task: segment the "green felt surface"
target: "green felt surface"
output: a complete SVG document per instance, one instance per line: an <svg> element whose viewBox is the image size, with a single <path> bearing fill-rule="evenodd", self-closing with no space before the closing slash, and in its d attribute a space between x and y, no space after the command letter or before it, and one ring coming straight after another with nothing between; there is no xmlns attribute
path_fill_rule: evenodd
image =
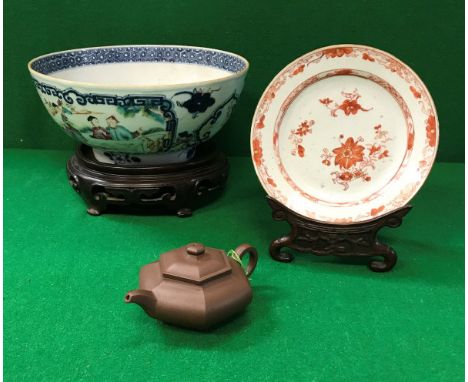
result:
<svg viewBox="0 0 468 382"><path fill-rule="evenodd" d="M274 1L268 0L187 0L181 1L141 0L129 2L110 0L4 0L4 41L5 117L9 122L5 129L5 143L7 147L71 149L73 144L54 123L43 106L30 80L26 65L29 60L39 55L61 50L84 47L121 44L175 44L213 47L238 53L250 60L251 66L242 95L233 115L218 136L219 145L230 155L248 155L250 124L255 107L264 89L277 73L291 61L312 50L332 44L349 43L370 45L390 52L412 67L420 76L433 96L442 128L438 161L464 162L464 110L462 106L464 97L464 0L394 0L390 1L348 0L319 1L315 0Z"/></svg>
<svg viewBox="0 0 468 382"><path fill-rule="evenodd" d="M269 241L287 230L287 224L273 222L249 158L230 157L232 170L225 193L213 203L198 211L190 218L112 215L88 216L81 200L66 182L65 163L71 153L62 151L5 150L4 160L4 364L6 381L165 381L186 380L225 381L463 381L464 311L464 293L463 164L436 164L427 183L413 201L414 208L399 229L383 231L382 239L390 243L399 254L399 261L392 272L384 274L371 273L362 263L299 254L291 265L272 261L267 252ZM124 293L136 287L140 266L157 259L160 253L192 241L200 241L211 246L230 249L245 241L259 249L259 264L252 278L254 301L243 315L212 332L197 333L165 325L147 317L138 306L123 304Z"/></svg>

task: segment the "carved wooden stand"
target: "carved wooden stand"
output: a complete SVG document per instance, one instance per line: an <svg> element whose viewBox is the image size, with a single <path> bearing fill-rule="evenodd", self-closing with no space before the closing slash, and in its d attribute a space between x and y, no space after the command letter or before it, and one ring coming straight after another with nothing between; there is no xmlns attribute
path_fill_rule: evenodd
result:
<svg viewBox="0 0 468 382"><path fill-rule="evenodd" d="M70 184L83 199L87 205L89 215L99 215L107 210L128 210L146 213L175 213L181 217L192 216L192 210L208 202L218 195L225 184L228 174L228 163L225 155L216 150L211 146L200 146L194 158L187 163L155 166L135 166L131 167L98 162L92 153L92 148L82 144L67 164L67 173Z"/></svg>
<svg viewBox="0 0 468 382"><path fill-rule="evenodd" d="M384 260L370 260L368 265L371 270L377 272L385 272L391 270L397 262L397 255L393 249L377 240L377 233L384 226L395 228L401 225L403 218L412 208L408 205L371 221L346 225L337 225L325 223L306 218L294 212L275 200L267 196L268 202L273 211L273 219L279 221L286 221L292 226L289 234L271 242L270 247L270 254L273 259L283 262L290 262L294 259L292 255L281 251L282 247L288 247L301 252L308 252L320 256L332 255L337 256L382 257Z"/></svg>

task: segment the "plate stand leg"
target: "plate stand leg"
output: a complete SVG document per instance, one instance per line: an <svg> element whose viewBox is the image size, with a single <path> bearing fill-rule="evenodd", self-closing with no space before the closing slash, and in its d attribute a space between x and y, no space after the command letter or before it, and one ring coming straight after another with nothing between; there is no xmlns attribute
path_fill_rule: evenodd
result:
<svg viewBox="0 0 468 382"><path fill-rule="evenodd" d="M279 221L287 221L291 227L289 234L272 241L270 245L270 254L273 259L282 262L291 262L294 258L292 254L281 251L286 247L300 252L309 253L319 256L360 257L369 257L368 267L375 272L385 272L391 270L397 262L396 252L390 247L377 241L377 232L384 227L396 228L400 226L404 217L410 210L411 206L407 205L392 212L369 221L344 225L330 224L307 218L294 212L275 200L267 196L268 203L272 209L273 219ZM383 259L375 259L379 256Z"/></svg>

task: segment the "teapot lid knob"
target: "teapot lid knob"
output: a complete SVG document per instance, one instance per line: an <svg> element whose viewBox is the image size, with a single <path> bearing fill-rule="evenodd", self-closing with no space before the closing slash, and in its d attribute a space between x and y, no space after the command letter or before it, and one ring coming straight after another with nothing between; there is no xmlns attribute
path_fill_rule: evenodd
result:
<svg viewBox="0 0 468 382"><path fill-rule="evenodd" d="M199 243L192 243L186 246L186 252L191 255L197 256L201 255L205 253L205 248L203 244Z"/></svg>

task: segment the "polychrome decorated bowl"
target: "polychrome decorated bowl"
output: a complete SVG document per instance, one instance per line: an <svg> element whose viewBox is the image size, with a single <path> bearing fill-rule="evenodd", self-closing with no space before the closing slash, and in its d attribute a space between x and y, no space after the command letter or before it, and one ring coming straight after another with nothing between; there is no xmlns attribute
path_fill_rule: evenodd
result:
<svg viewBox="0 0 468 382"><path fill-rule="evenodd" d="M77 141L92 147L97 160L108 163L116 163L122 160L130 162L133 157L139 163L162 163L186 161L194 155L196 146L214 136L227 121L241 92L249 65L246 59L236 54L213 49L187 46L139 45L101 47L71 50L41 56L29 62L28 67L39 95L49 113L67 134Z"/></svg>

